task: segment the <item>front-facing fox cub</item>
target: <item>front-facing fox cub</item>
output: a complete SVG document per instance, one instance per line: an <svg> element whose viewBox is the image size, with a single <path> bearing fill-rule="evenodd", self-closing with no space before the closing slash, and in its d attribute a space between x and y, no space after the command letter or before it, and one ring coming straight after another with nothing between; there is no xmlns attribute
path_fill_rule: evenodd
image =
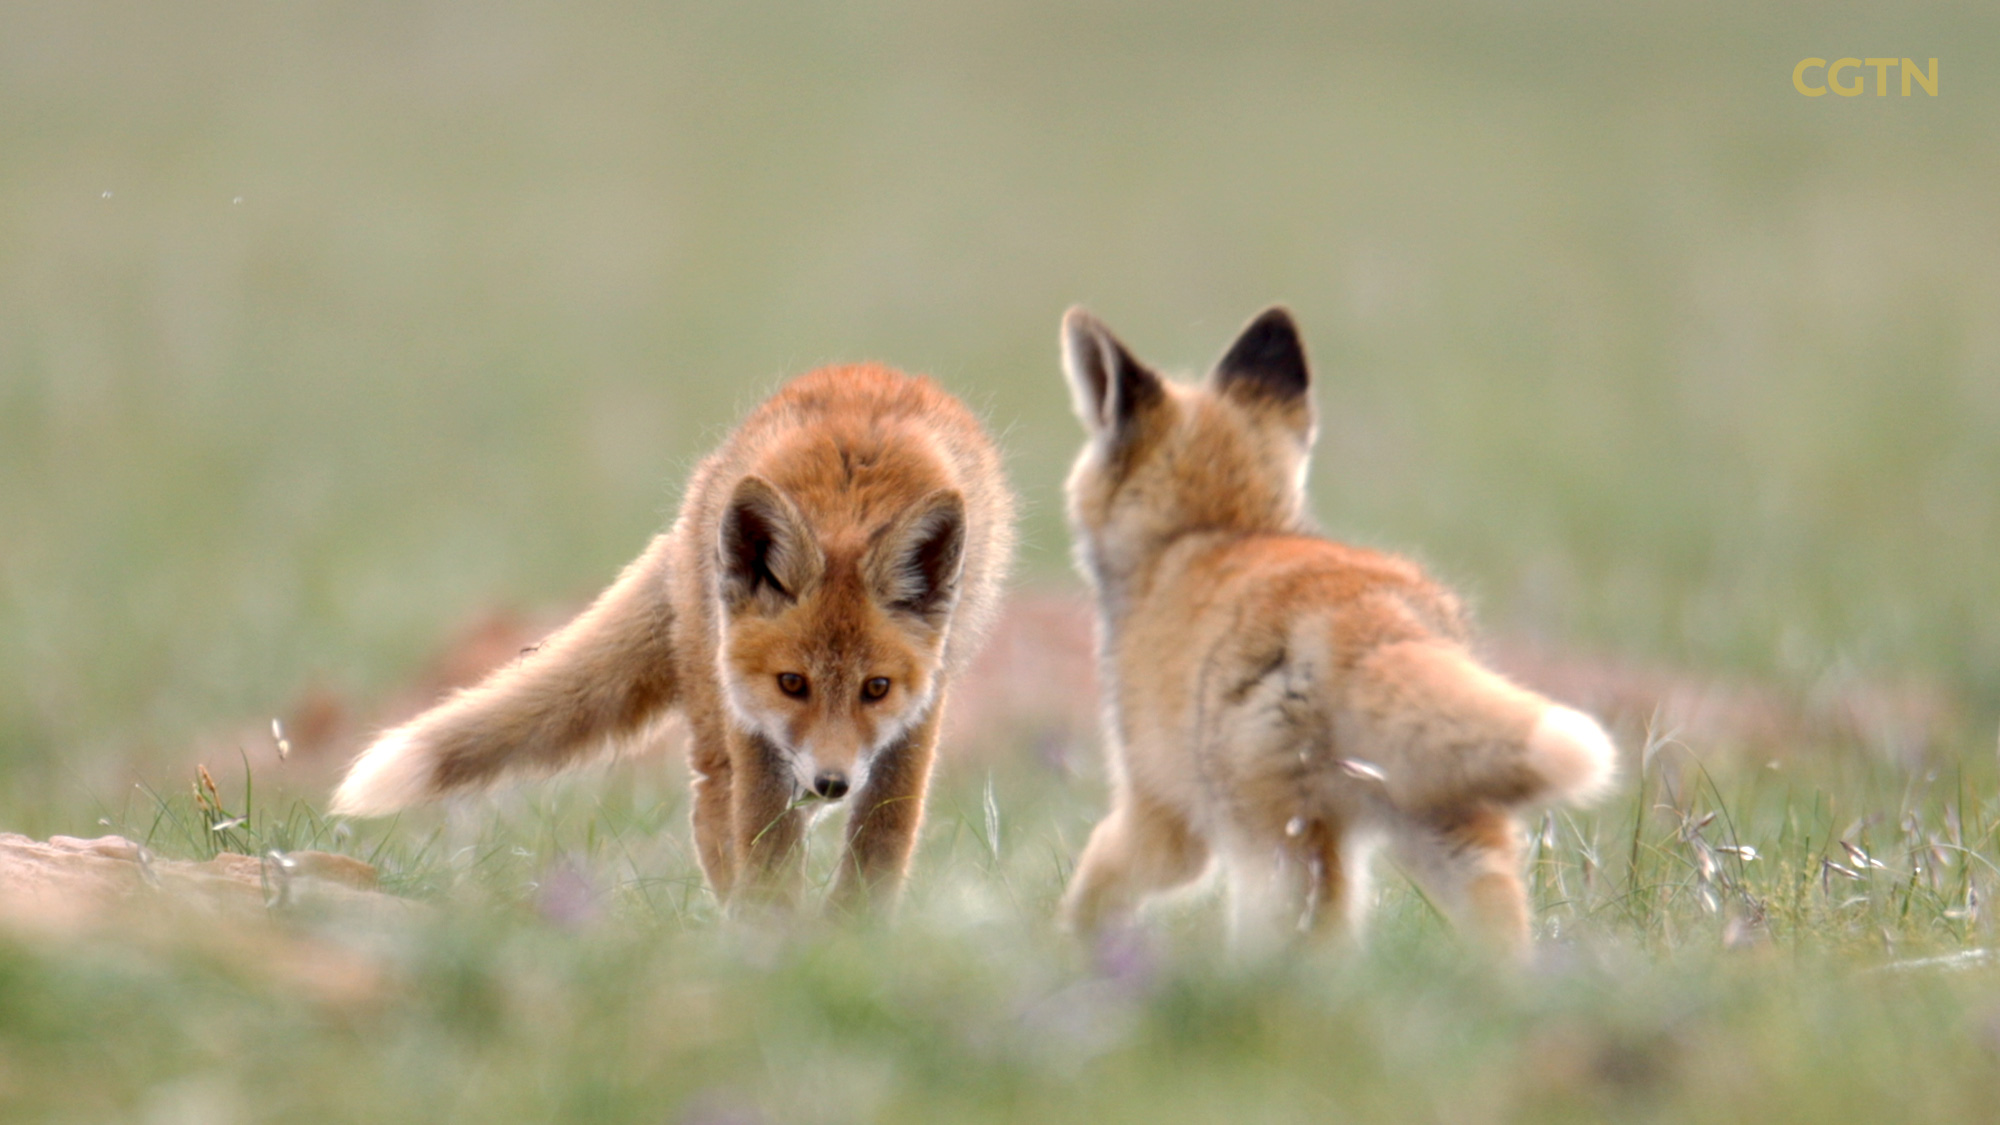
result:
<svg viewBox="0 0 2000 1125"><path fill-rule="evenodd" d="M835 801L854 793L834 893L840 901L893 892L906 868L921 818L947 681L967 662L992 615L1012 547L1013 502L996 450L967 407L928 380L869 365L828 367L797 378L756 409L694 472L677 520L581 615L520 660L380 737L356 760L334 797L335 812L377 815L518 771L556 769L677 709L688 719L694 791L693 824L701 865L716 894L785 900L795 895L806 796Z"/></svg>
<svg viewBox="0 0 2000 1125"><path fill-rule="evenodd" d="M1094 317L1076 308L1063 321L1063 354L1076 408L1090 436L1066 486L1079 566L1096 593L1113 809L1093 832L1063 904L1067 923L1086 933L1130 913L1146 895L1190 881L1217 857L1226 867L1237 925L1280 922L1311 930L1357 924L1367 903L1367 857L1380 842L1445 912L1509 950L1526 949L1530 917L1518 866L1516 810L1531 802L1587 798L1611 780L1615 748L1593 719L1509 683L1474 659L1457 600L1406 559L1334 543L1310 530L1303 485L1315 427L1304 352L1290 315L1276 307L1255 318L1201 384L1170 383L1140 364Z"/></svg>

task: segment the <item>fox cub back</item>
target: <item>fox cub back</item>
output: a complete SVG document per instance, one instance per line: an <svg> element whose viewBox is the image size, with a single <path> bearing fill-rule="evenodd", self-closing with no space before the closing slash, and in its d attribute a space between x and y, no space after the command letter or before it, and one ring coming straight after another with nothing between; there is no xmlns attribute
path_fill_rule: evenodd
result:
<svg viewBox="0 0 2000 1125"><path fill-rule="evenodd" d="M1506 681L1474 658L1459 601L1407 559L1336 543L1310 530L1304 484L1315 428L1306 356L1290 315L1274 307L1251 322L1204 381L1185 385L1155 375L1089 313L1073 308L1062 325L1063 364L1088 438L1066 485L1078 564L1096 594L1113 808L1093 832L1063 904L1067 923L1086 932L1131 913L1146 896L1186 883L1218 859L1227 870L1237 932L1355 925L1367 902L1368 857L1380 843L1447 913L1506 948L1525 949L1530 920L1519 868L1517 811L1536 802L1588 800L1611 781L1616 751L1596 721Z"/></svg>
<svg viewBox="0 0 2000 1125"><path fill-rule="evenodd" d="M706 876L718 894L785 900L795 895L806 802L852 800L835 896L854 900L898 885L916 839L948 681L970 658L995 608L1012 547L1013 505L994 446L967 407L928 380L869 364L825 368L798 378L758 407L695 471L678 518L585 612L519 661L383 735L359 757L334 796L335 812L375 815L517 773L563 767L677 709L688 719L697 850Z"/></svg>

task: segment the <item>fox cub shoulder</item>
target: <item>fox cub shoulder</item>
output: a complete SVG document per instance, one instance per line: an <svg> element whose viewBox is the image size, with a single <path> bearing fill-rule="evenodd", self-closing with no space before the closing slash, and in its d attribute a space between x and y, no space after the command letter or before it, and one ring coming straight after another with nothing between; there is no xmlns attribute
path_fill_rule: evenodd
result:
<svg viewBox="0 0 2000 1125"><path fill-rule="evenodd" d="M798 378L756 409L694 472L679 517L587 610L520 661L383 735L359 756L333 799L336 812L376 815L516 772L559 768L677 708L688 721L695 792L693 825L703 871L717 893L789 898L794 892L805 798L852 803L836 896L892 890L905 870L919 825L947 682L966 662L992 615L1012 549L1013 503L995 448L967 407L928 380L869 365L829 367Z"/></svg>
<svg viewBox="0 0 2000 1125"><path fill-rule="evenodd" d="M1275 308L1254 319L1201 383L1171 383L1143 365L1098 321L1078 308L1064 319L1063 362L1088 438L1069 478L1066 495L1079 565L1097 597L1113 808L1092 834L1064 903L1067 922L1085 932L1128 913L1146 896L1191 880L1215 858L1225 864L1238 923L1281 920L1312 930L1359 920L1370 849L1382 841L1441 908L1506 947L1524 947L1530 919L1519 873L1517 810L1534 802L1587 799L1610 781L1616 752L1596 721L1508 682L1473 658L1456 598L1406 559L1335 543L1309 530L1304 483L1315 427L1306 357L1290 315Z"/></svg>

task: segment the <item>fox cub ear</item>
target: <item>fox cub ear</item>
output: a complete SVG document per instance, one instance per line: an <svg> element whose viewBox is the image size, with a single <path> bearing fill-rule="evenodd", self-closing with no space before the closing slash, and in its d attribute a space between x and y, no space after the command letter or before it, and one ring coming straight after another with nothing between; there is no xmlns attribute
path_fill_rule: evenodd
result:
<svg viewBox="0 0 2000 1125"><path fill-rule="evenodd" d="M1276 305L1253 318L1217 364L1210 379L1224 393L1288 405L1304 399L1308 389L1309 377L1307 361L1298 330L1288 310Z"/></svg>
<svg viewBox="0 0 2000 1125"><path fill-rule="evenodd" d="M963 565L966 518L965 501L956 490L940 490L930 493L874 535L864 560L863 571L872 591L885 607L919 616L933 626L941 625L957 599Z"/></svg>
<svg viewBox="0 0 2000 1125"><path fill-rule="evenodd" d="M1079 306L1071 308L1063 318L1062 345L1064 367L1070 383L1076 412L1091 433L1104 435L1115 444L1130 436L1137 420L1149 409L1166 398L1161 378L1138 362L1098 319Z"/></svg>
<svg viewBox="0 0 2000 1125"><path fill-rule="evenodd" d="M774 606L795 601L819 580L825 561L817 540L792 502L767 481L753 475L741 479L732 495L720 524L719 549L724 598L732 609L754 600L764 600Z"/></svg>

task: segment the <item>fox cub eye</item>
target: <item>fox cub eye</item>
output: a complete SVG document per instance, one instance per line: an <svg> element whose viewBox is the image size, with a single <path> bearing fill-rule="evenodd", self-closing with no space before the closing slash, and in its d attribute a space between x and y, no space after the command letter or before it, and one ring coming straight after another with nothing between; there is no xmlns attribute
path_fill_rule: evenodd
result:
<svg viewBox="0 0 2000 1125"><path fill-rule="evenodd" d="M862 693L863 699L867 701L878 701L887 695L892 682L886 677L876 677L868 680L863 684Z"/></svg>
<svg viewBox="0 0 2000 1125"><path fill-rule="evenodd" d="M808 690L808 685L805 677L797 673L788 672L777 675L777 682L782 692L788 696L801 699L806 697Z"/></svg>

